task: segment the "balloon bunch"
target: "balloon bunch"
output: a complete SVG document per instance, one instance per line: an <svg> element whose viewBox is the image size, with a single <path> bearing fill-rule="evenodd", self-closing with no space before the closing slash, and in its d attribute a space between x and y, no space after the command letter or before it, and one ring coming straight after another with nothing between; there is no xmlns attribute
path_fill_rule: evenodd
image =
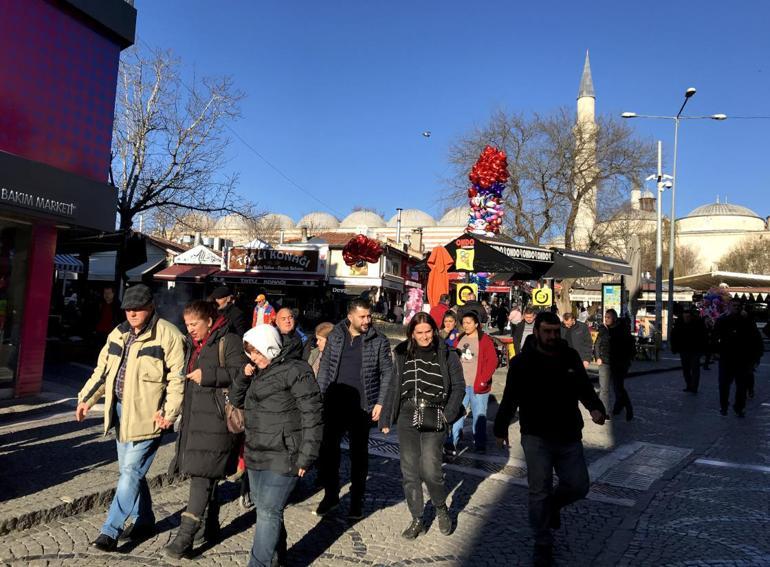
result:
<svg viewBox="0 0 770 567"><path fill-rule="evenodd" d="M478 285L479 291L485 291L489 283L489 273L471 273L469 276L469 281Z"/></svg>
<svg viewBox="0 0 770 567"><path fill-rule="evenodd" d="M383 252L381 245L376 241L361 234L358 234L349 241L343 248L343 259L346 265L362 267L367 263L376 263L379 259Z"/></svg>
<svg viewBox="0 0 770 567"><path fill-rule="evenodd" d="M712 287L704 296L700 306L700 315L715 320L724 314L727 310L727 306L730 300L730 295L727 289L719 287Z"/></svg>
<svg viewBox="0 0 770 567"><path fill-rule="evenodd" d="M504 213L501 196L509 177L507 166L507 157L505 152L487 145L480 155L469 176L472 186L468 190L468 195L470 202L470 212L467 231L476 234L492 236L499 233L502 223Z"/></svg>

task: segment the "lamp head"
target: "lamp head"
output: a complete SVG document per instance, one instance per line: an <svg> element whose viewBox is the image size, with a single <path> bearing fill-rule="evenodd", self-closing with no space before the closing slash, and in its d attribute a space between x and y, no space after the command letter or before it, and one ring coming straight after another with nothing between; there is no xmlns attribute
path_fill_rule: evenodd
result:
<svg viewBox="0 0 770 567"><path fill-rule="evenodd" d="M637 114L633 112L623 112L621 115L622 118L633 118L637 117Z"/></svg>
<svg viewBox="0 0 770 567"><path fill-rule="evenodd" d="M696 89L692 87L691 87L687 89L685 93L685 98L689 98L696 94Z"/></svg>
<svg viewBox="0 0 770 567"><path fill-rule="evenodd" d="M727 115L725 114L713 114L715 115L711 115L710 118L716 120L725 120L727 119Z"/></svg>

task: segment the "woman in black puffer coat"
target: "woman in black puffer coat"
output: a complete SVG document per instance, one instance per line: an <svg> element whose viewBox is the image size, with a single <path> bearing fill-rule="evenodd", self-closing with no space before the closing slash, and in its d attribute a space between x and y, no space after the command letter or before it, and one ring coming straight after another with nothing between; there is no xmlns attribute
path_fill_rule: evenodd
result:
<svg viewBox="0 0 770 567"><path fill-rule="evenodd" d="M245 457L253 503L258 511L249 567L270 566L279 539L286 502L299 477L302 477L318 456L323 428L320 392L311 367L303 360L291 357L291 345L283 346L278 331L272 325L259 325L247 331L243 338L243 346L252 363L236 379L231 388L231 401L235 407L244 408L245 424Z"/></svg>
<svg viewBox="0 0 770 567"><path fill-rule="evenodd" d="M225 395L233 379L241 373L246 361L240 337L228 332L228 320L218 313L215 304L203 301L193 301L184 308L184 320L189 334L187 338L186 379L180 430L177 438L174 471L190 475L190 494L186 511L182 515L182 522L175 538L165 549L166 555L178 559L191 551L193 544L216 538L219 527L216 483L234 469L237 462L236 438L228 431L224 417Z"/></svg>

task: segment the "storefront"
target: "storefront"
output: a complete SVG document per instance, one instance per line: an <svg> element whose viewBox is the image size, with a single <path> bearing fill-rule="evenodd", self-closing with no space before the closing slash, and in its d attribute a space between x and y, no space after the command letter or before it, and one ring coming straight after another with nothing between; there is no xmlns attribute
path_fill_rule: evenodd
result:
<svg viewBox="0 0 770 567"><path fill-rule="evenodd" d="M82 0L3 2L4 33L0 35L0 397L33 395L41 391L49 309L52 294L57 236L61 231L114 231L116 190L106 183L109 167L116 84L120 51L133 43L136 9L121 0L103 0L98 3ZM56 41L41 42L41 38L56 37Z"/></svg>

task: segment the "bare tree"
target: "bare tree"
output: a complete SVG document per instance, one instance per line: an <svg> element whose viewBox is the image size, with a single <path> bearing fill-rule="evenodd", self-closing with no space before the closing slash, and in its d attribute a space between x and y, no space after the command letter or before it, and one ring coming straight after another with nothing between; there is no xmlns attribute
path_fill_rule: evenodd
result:
<svg viewBox="0 0 770 567"><path fill-rule="evenodd" d="M745 239L735 246L718 261L718 269L725 271L729 271L741 273L760 274L770 274L770 242L766 239L761 237L757 239Z"/></svg>
<svg viewBox="0 0 770 567"><path fill-rule="evenodd" d="M578 212L590 196L597 194L596 217L605 218L621 204L624 191L653 166L654 152L651 144L637 140L627 124L613 119L599 118L595 126L577 123L573 113L563 108L550 115L535 115L531 118L501 111L494 113L487 124L472 131L451 146L449 158L455 169L455 175L450 181L454 188L451 197L452 203L462 203L467 199L466 192L469 185L467 175L483 147L488 144L502 149L507 153L510 176L508 188L503 194L506 211L505 229L514 236L535 244L563 237L565 247L572 248L579 244L584 249L595 250L600 246L590 234L588 242L577 243L574 238Z"/></svg>
<svg viewBox="0 0 770 567"><path fill-rule="evenodd" d="M191 79L189 87L182 82L179 73L180 62L167 52L146 53L134 48L124 53L120 66L109 179L118 190L117 216L119 230L127 236L138 214L146 214L159 224L160 232L167 231L173 220L191 211L210 213L241 212L245 203L235 190L237 175L225 173L226 153L230 140L226 131L227 125L238 117L241 95L229 77ZM124 272L122 249L118 253L118 272Z"/></svg>

